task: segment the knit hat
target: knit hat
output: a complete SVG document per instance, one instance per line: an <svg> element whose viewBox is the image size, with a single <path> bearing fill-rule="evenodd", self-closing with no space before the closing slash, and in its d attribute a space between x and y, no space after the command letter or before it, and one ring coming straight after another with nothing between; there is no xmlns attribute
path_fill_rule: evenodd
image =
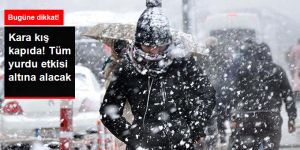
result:
<svg viewBox="0 0 300 150"><path fill-rule="evenodd" d="M135 36L135 40L136 44L141 44L149 46L161 46L170 44L172 40L172 38L170 30L169 22L167 18L163 13L161 7L162 5L161 0L146 0L146 4L147 8L146 9L139 18L137 24Z"/></svg>

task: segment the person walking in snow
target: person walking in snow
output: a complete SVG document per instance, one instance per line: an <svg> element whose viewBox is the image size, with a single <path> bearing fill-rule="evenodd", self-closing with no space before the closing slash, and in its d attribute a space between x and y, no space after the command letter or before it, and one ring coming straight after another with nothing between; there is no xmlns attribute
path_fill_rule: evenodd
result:
<svg viewBox="0 0 300 150"><path fill-rule="evenodd" d="M195 60L191 57L176 58L171 56L171 51L175 49L170 31L168 20L162 13L160 0L148 0L146 3L147 8L138 19L135 37L135 43L128 51L126 56L115 69L113 79L108 87L100 109L103 124L118 138L127 144L127 150L142 149L149 149L153 150L160 149L168 150L177 149L181 150L188 149L194 149L193 145L203 136L203 130L207 123L215 106L215 92L207 77L203 73L195 64ZM122 115L126 99L128 100L134 117L133 123L129 123Z"/></svg>
<svg viewBox="0 0 300 150"><path fill-rule="evenodd" d="M290 134L295 131L295 119L297 115L293 93L285 72L281 67L273 63L269 46L265 43L259 44L251 40L247 40L243 50L241 50L243 54L240 68L239 68L235 83L236 85L235 96L231 103L231 127L233 131L229 148L235 150L250 149L257 150L260 148L274 150L278 150L280 145L281 135L282 118L280 114L281 110L282 102L285 102L287 114L289 118L288 125Z"/></svg>
<svg viewBox="0 0 300 150"><path fill-rule="evenodd" d="M297 97L299 101L300 97L300 39L298 39L297 44L293 46L292 47L288 55L289 56L288 58L290 63L292 78L293 89L295 97Z"/></svg>
<svg viewBox="0 0 300 150"><path fill-rule="evenodd" d="M292 64L292 66L293 70L298 69L300 68L300 39L298 39L297 44L291 47L291 49L288 55L289 59Z"/></svg>

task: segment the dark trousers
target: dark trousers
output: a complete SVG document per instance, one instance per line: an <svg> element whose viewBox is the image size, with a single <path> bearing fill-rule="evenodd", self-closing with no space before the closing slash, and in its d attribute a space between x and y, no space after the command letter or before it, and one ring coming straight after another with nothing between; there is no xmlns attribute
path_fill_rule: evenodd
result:
<svg viewBox="0 0 300 150"><path fill-rule="evenodd" d="M249 149L256 150L262 148L265 150L279 150L280 143L281 137L281 133L282 119L279 113L263 112L258 112L260 113L255 113L241 114L241 117L237 119L237 123L238 127L234 129L230 138L229 150L245 150Z"/></svg>

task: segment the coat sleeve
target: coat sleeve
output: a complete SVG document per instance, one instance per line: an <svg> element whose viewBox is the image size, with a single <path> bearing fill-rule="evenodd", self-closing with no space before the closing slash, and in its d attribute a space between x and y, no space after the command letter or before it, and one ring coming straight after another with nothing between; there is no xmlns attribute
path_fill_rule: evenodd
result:
<svg viewBox="0 0 300 150"><path fill-rule="evenodd" d="M100 111L101 119L102 123L107 127L110 132L122 141L127 144L129 141L130 136L129 129L131 125L122 115L126 100L125 89L125 80L123 76L123 72L121 67L117 67L114 73L115 77L113 79L110 83L105 94L102 104L99 111Z"/></svg>
<svg viewBox="0 0 300 150"><path fill-rule="evenodd" d="M281 69L280 77L281 79L281 85L279 89L281 90L281 96L282 100L285 102L286 110L290 121L296 119L297 115L297 112L295 104L295 100L293 96L293 92L288 80L287 76L283 69Z"/></svg>
<svg viewBox="0 0 300 150"><path fill-rule="evenodd" d="M204 129L207 125L208 123L215 106L215 91L208 78L203 72L201 68L200 67L195 65L194 59L190 59L188 62L187 67L187 79L188 83L185 87L189 109L188 116L189 123L191 130L193 140L195 140L204 135Z"/></svg>

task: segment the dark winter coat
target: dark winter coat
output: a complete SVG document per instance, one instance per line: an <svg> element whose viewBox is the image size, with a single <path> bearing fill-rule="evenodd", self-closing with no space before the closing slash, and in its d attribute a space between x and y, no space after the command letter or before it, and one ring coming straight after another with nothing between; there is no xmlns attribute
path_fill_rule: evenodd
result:
<svg viewBox="0 0 300 150"><path fill-rule="evenodd" d="M139 146L145 148L156 149L159 147L165 149L179 149L193 149L193 143L203 132L203 128L205 127L215 105L215 92L208 79L198 67L196 67L193 59L178 59L174 60L165 73L160 74L156 76L147 75L143 75L136 70L129 59L125 58L115 70L115 78L110 84L106 92L100 111L103 124L117 137L133 149ZM123 110L126 99L129 101L134 118L133 124L129 124L122 115Z"/></svg>
<svg viewBox="0 0 300 150"><path fill-rule="evenodd" d="M259 44L253 43L243 51L243 59L237 75L235 97L231 104L233 113L238 114L264 112L270 112L280 114L282 102L285 102L288 115L290 119L294 120L297 114L296 113L295 100L293 99L293 95L292 90L285 72L281 67L272 62L272 59L269 47L265 44Z"/></svg>

